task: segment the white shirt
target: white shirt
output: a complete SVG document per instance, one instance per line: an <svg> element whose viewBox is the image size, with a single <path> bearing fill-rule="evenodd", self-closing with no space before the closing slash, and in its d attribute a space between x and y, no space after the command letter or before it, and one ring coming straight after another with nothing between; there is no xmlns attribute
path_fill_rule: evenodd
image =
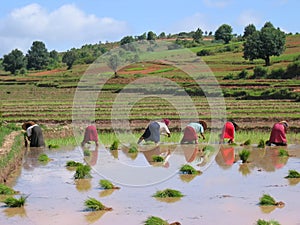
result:
<svg viewBox="0 0 300 225"><path fill-rule="evenodd" d="M29 138L32 134L32 128L39 125L35 124L27 128L26 133L27 131L27 135Z"/></svg>
<svg viewBox="0 0 300 225"><path fill-rule="evenodd" d="M156 122L159 124L160 128L160 133L163 134L170 134L169 128L168 127L165 123L161 122Z"/></svg>

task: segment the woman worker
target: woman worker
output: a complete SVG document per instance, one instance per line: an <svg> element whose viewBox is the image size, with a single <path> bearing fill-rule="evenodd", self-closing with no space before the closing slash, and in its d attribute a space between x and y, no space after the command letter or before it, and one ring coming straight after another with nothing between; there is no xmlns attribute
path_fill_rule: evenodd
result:
<svg viewBox="0 0 300 225"><path fill-rule="evenodd" d="M288 124L287 121L283 121L276 123L273 125L269 140L265 143L269 146L271 146L271 144L273 144L277 146L286 146L287 144L286 133L288 128Z"/></svg>
<svg viewBox="0 0 300 225"><path fill-rule="evenodd" d="M30 143L30 147L43 147L45 146L44 139L43 135L42 130L38 125L31 121L30 121L23 123L22 128L22 129L26 131L25 136L25 144L26 148L28 146L28 142Z"/></svg>
<svg viewBox="0 0 300 225"><path fill-rule="evenodd" d="M204 132L207 128L207 126L206 122L202 121L199 121L199 123L194 122L190 123L185 127L184 131L184 135L181 141L181 144L188 143L193 143L198 144L198 132L204 140L205 139Z"/></svg>
<svg viewBox="0 0 300 225"><path fill-rule="evenodd" d="M164 119L160 122L156 121L150 122L143 134L139 139L137 143L140 144L143 140L148 141L152 141L156 143L160 142L160 135L163 134L168 136L169 138L171 134L169 128L168 128L170 121L171 120L165 119Z"/></svg>
<svg viewBox="0 0 300 225"><path fill-rule="evenodd" d="M220 143L223 143L224 139L229 139L228 142L229 144L234 142L235 131L238 129L238 125L233 121L227 121L224 125L222 132L220 136Z"/></svg>
<svg viewBox="0 0 300 225"><path fill-rule="evenodd" d="M91 142L89 141L94 141L97 148L98 144L99 146L98 139L98 133L95 125L92 122L92 124L86 127L84 135L84 138L81 144L81 145L83 148L85 144Z"/></svg>

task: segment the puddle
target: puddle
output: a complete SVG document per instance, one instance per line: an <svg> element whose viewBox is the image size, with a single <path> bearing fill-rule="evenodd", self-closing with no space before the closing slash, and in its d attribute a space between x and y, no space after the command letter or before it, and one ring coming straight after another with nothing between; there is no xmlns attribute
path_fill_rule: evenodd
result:
<svg viewBox="0 0 300 225"><path fill-rule="evenodd" d="M147 146L139 147L140 152L136 154L129 153L127 149L108 152L104 149L95 150L93 146L89 146L91 155L85 158L93 168L90 179L77 180L73 179L75 171L65 167L67 161L72 161L84 162L81 148L52 150L46 149L31 149L24 157L22 169L17 174L11 186L21 194L28 196L25 206L21 208L7 208L0 202L0 224L49 225L72 224L76 225L89 224L106 225L125 224L140 225L150 216L158 216L170 222L177 221L184 225L206 224L254 224L258 219L275 220L282 224L300 224L299 179L284 179L290 169L300 171L300 145L290 145L287 149L291 157L278 157L278 147L268 147L264 149L259 149L249 146L223 146L219 149L202 152L203 146L199 145L181 145L171 144L160 146ZM89 212L85 210L84 201L90 197L96 198L107 207L113 207L112 211ZM176 199L158 199L151 196L158 191L167 188L175 189L181 191L184 196ZM281 208L275 207L262 207L258 206L259 198L264 194L270 194L275 200L284 202L285 206ZM182 164L191 164L195 169L200 171L199 175L180 174L178 170ZM99 184L100 179L108 179L121 189L103 190ZM238 157L238 152L244 148L249 149L251 153L247 164L242 164ZM47 154L52 160L46 164L39 163L37 159L42 152ZM152 155L160 155L166 160L159 163L153 162Z"/></svg>

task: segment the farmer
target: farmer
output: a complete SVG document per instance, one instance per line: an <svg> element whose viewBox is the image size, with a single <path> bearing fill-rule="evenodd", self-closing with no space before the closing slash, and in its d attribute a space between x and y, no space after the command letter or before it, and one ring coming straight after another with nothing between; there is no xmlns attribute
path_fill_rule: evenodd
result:
<svg viewBox="0 0 300 225"><path fill-rule="evenodd" d="M98 146L98 135L96 127L94 124L91 124L87 126L85 130L84 137L83 141L82 141L81 145L83 148L85 144L91 142L89 141L94 141L96 146Z"/></svg>
<svg viewBox="0 0 300 225"><path fill-rule="evenodd" d="M235 131L239 128L237 124L232 120L230 121L228 121L224 124L222 132L220 136L220 143L223 143L224 139L229 139L228 142L229 144L234 142Z"/></svg>
<svg viewBox="0 0 300 225"><path fill-rule="evenodd" d="M25 147L27 147L30 142L30 147L43 147L45 146L42 129L41 129L39 125L31 121L30 121L23 123L22 128L22 129L26 131L25 136L24 134Z"/></svg>
<svg viewBox="0 0 300 225"><path fill-rule="evenodd" d="M199 123L194 122L190 123L185 127L184 131L184 135L181 141L181 144L188 143L193 143L198 144L198 132L204 141L205 139L204 132L207 128L207 126L206 122L202 121L199 121Z"/></svg>
<svg viewBox="0 0 300 225"><path fill-rule="evenodd" d="M150 122L143 134L139 139L137 143L140 144L143 140L148 141L152 141L156 143L156 144L160 142L160 134L167 135L169 138L171 134L168 127L170 123L170 120L168 119L164 119L160 122L156 121Z"/></svg>
<svg viewBox="0 0 300 225"><path fill-rule="evenodd" d="M269 146L271 146L271 144L273 144L277 146L286 146L287 144L286 133L288 128L288 124L287 121L283 121L276 123L273 125L269 140L265 143Z"/></svg>

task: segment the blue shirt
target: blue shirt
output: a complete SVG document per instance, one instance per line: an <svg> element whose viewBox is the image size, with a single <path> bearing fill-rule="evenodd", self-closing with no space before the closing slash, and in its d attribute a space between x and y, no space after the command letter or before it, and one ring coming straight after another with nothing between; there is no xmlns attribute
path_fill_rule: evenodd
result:
<svg viewBox="0 0 300 225"><path fill-rule="evenodd" d="M204 133L204 129L202 125L199 123L191 122L193 123L189 123L188 126L193 127L195 129L196 133Z"/></svg>

